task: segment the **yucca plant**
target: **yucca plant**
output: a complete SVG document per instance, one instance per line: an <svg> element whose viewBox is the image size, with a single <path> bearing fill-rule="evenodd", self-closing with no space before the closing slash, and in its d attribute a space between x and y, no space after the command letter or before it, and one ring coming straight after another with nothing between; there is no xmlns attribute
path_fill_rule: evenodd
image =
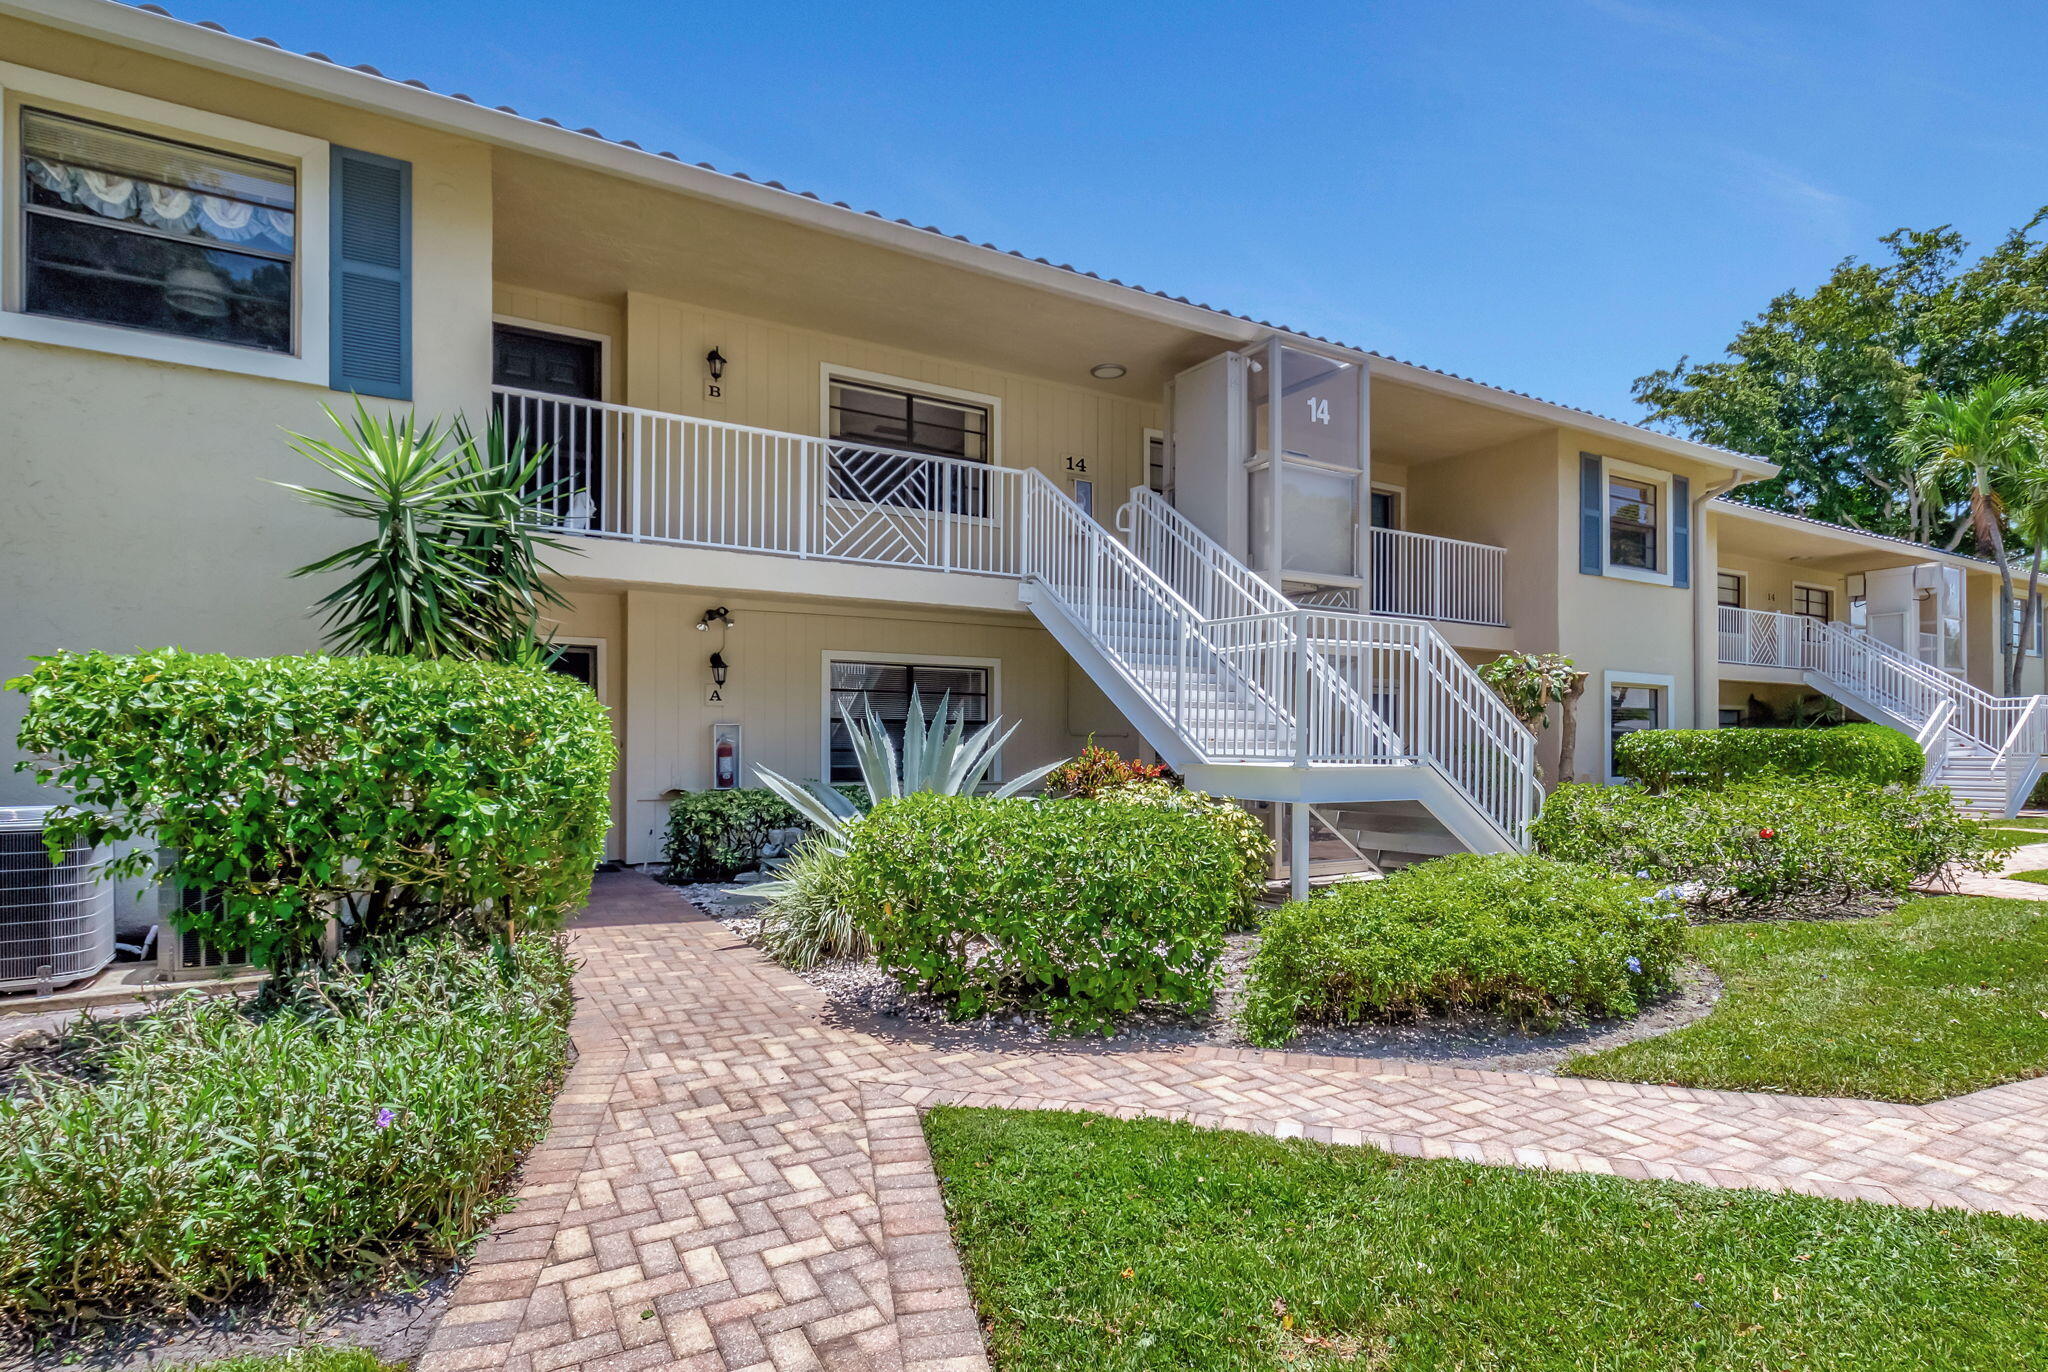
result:
<svg viewBox="0 0 2048 1372"><path fill-rule="evenodd" d="M967 735L965 719L954 718L948 693L928 723L918 694L913 688L900 761L887 727L870 706L863 721L857 721L844 703L840 710L871 804L913 793L964 794L979 790L1001 747L1019 727L1014 724L999 734L1003 720L996 718ZM843 846L844 822L861 813L852 802L824 782L796 783L768 768L756 768L759 779L811 823L832 846ZM1008 797L1034 784L1063 763L1063 759L1032 770L995 788L993 796Z"/></svg>
<svg viewBox="0 0 2048 1372"><path fill-rule="evenodd" d="M313 505L375 526L364 540L295 570L295 577L349 570L354 575L319 600L330 645L343 653L502 659L531 643L541 606L565 603L550 585L541 552L568 546L537 531L536 512L547 495L536 483L548 449L532 447L494 416L481 438L460 421L448 430L408 415L373 415L358 397L352 420L326 411L342 436L338 441L291 433L294 448L342 485L338 490L278 482Z"/></svg>

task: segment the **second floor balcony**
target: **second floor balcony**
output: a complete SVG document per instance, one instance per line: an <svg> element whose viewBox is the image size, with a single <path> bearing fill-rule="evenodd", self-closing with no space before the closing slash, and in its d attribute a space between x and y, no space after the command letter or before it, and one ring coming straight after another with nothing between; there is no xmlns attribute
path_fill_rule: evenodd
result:
<svg viewBox="0 0 2048 1372"><path fill-rule="evenodd" d="M1030 530L1027 469L890 449L506 387L494 387L494 405L514 432L549 452L540 476L548 525L561 533L634 542L1005 578L1022 576ZM1504 549L1390 529L1373 529L1370 608L1374 613L1479 625L1503 625Z"/></svg>

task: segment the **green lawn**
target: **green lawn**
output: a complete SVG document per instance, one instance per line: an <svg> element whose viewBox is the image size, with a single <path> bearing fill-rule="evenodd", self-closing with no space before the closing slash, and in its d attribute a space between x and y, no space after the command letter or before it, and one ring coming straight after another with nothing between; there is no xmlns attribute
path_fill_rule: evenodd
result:
<svg viewBox="0 0 2048 1372"><path fill-rule="evenodd" d="M2029 882L2039 884L2048 884L2048 869L2032 869L2026 871L2003 873L2003 879Z"/></svg>
<svg viewBox="0 0 2048 1372"><path fill-rule="evenodd" d="M1708 1087L1923 1102L2048 1073L2048 905L2002 899L1945 897L1911 901L1877 919L1704 925L1686 931L1691 950L1724 980L1724 997L1705 1019L1671 1033L1571 1059L1563 1070L1573 1075Z"/></svg>
<svg viewBox="0 0 2048 1372"><path fill-rule="evenodd" d="M191 1366L187 1372L402 1372L399 1368L381 1362L369 1352L358 1349L316 1347L293 1350L278 1355L248 1355L213 1363Z"/></svg>
<svg viewBox="0 0 2048 1372"><path fill-rule="evenodd" d="M1379 1152L1089 1115L941 1108L926 1116L926 1129L998 1372L1354 1368L1385 1372L1699 1372L1703 1369L1986 1372L2048 1365L2048 1226L2021 1220L1396 1157Z"/></svg>

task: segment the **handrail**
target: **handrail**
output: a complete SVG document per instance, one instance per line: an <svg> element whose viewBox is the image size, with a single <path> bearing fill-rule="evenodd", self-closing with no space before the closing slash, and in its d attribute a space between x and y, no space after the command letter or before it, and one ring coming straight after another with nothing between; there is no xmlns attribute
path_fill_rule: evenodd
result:
<svg viewBox="0 0 2048 1372"><path fill-rule="evenodd" d="M1923 771L1923 784L1930 784L1946 762L1948 752L1947 731L1956 709L1954 700L1944 698L1914 736L1914 741L1922 750L1925 760Z"/></svg>
<svg viewBox="0 0 2048 1372"><path fill-rule="evenodd" d="M1312 694L1320 708L1308 712L1307 756L1312 760L1350 760L1357 751L1389 746L1434 768L1511 841L1519 844L1542 796L1534 759L1535 737L1427 620L1296 605L1148 488L1135 488L1117 520L1135 550L1194 606L1228 606L1235 612L1205 621L1204 629L1226 641L1283 619L1295 625L1297 651L1304 655L1301 689Z"/></svg>

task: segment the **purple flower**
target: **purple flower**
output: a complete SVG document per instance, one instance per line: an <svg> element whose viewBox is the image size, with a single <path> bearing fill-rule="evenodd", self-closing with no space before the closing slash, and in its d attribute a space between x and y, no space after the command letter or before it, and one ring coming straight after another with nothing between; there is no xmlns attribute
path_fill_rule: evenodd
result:
<svg viewBox="0 0 2048 1372"><path fill-rule="evenodd" d="M1642 965L1637 957L1632 956L1626 959L1626 965L1630 973L1638 975L1642 974Z"/></svg>
<svg viewBox="0 0 2048 1372"><path fill-rule="evenodd" d="M390 1128L396 1121L396 1112L389 1107L380 1108L373 1122L376 1128L383 1129Z"/></svg>

